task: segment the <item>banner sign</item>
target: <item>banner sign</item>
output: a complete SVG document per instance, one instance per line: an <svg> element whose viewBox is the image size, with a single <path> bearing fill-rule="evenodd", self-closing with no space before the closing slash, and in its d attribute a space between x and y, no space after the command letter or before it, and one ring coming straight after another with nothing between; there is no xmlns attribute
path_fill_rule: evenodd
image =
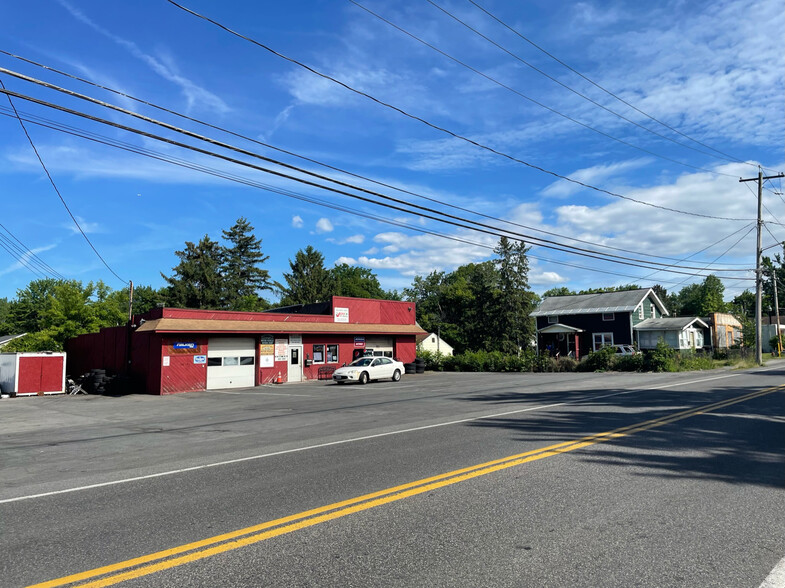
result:
<svg viewBox="0 0 785 588"><path fill-rule="evenodd" d="M197 347L197 343L193 342L177 342L173 343L173 348L176 349L196 349Z"/></svg>

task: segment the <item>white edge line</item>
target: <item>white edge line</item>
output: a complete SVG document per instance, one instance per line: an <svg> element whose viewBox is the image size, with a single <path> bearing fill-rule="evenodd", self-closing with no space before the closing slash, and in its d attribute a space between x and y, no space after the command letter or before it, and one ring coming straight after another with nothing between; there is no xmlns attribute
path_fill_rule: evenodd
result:
<svg viewBox="0 0 785 588"><path fill-rule="evenodd" d="M785 557L782 558L767 577L761 584L759 588L785 588Z"/></svg>
<svg viewBox="0 0 785 588"><path fill-rule="evenodd" d="M428 425L341 440L264 454L217 462L129 478L36 494L0 500L0 504L9 503L75 492L144 480L173 475L210 468L234 464L277 456L373 439L383 437L420 431L435 428L494 418L568 405L631 393L639 390L625 390L625 391L591 397L582 399L507 411L478 417L473 417ZM743 374L737 373L714 377L675 383L645 388L651 390L662 389L709 381L736 377ZM768 371L775 368L768 368L760 371Z"/></svg>

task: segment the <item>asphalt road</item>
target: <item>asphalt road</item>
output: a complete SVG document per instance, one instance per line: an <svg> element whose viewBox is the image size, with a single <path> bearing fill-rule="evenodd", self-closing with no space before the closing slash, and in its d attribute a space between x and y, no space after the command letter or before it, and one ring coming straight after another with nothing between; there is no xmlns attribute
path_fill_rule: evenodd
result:
<svg viewBox="0 0 785 588"><path fill-rule="evenodd" d="M429 374L405 377L400 383L341 386L319 382L233 391L192 393L167 397L130 396L118 398L90 396L9 399L0 402L0 585L14 587L55 580L45 585L208 586L677 586L758 587L785 553L785 362L770 362L767 368L738 372L724 371L671 374Z"/></svg>

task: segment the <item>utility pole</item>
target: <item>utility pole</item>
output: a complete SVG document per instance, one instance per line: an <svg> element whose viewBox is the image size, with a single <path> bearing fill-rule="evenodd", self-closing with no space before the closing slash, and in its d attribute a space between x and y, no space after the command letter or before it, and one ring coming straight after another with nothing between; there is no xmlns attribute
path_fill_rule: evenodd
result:
<svg viewBox="0 0 785 588"><path fill-rule="evenodd" d="M133 323L133 298L134 290L133 281L130 281L129 284L129 324Z"/></svg>
<svg viewBox="0 0 785 588"><path fill-rule="evenodd" d="M775 303L775 310L777 318L777 326L778 348L778 357L782 357L782 340L780 320L779 311L778 298L777 281L776 268L774 268L772 278L773 287L774 291Z"/></svg>
<svg viewBox="0 0 785 588"><path fill-rule="evenodd" d="M785 177L785 174L781 173L774 176L763 177L760 165L757 177L744 179L740 178L739 182L757 181L758 185L757 227L756 264L756 301L755 334L756 339L755 346L755 360L758 365L762 365L762 344L761 340L762 322L761 318L762 296L762 272L761 268L762 246L761 240L762 234L762 202L763 180Z"/></svg>

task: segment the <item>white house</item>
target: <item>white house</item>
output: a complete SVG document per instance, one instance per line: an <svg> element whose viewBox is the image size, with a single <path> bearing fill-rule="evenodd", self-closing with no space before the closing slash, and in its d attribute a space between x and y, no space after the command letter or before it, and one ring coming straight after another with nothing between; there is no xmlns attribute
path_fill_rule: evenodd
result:
<svg viewBox="0 0 785 588"><path fill-rule="evenodd" d="M440 352L443 355L453 356L453 347L448 344L435 333L429 333L428 336L419 344L422 350L434 353Z"/></svg>

